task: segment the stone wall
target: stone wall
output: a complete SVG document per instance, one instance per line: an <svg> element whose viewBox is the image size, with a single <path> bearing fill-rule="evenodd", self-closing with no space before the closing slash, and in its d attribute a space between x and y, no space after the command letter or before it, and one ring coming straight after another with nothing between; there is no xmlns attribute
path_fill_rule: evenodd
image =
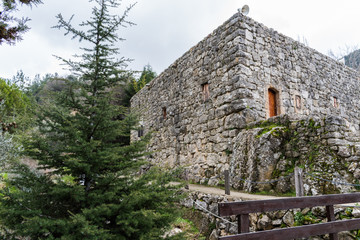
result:
<svg viewBox="0 0 360 240"><path fill-rule="evenodd" d="M348 129L353 132L359 132L360 97L360 81L356 72L302 44L240 14L236 14L177 60L173 64L133 97L131 101L132 109L141 113L145 133L152 131L152 138L149 148L154 153L149 157L152 163L171 168L177 166L188 167L191 179L196 182L207 182L212 177L220 177L224 169L228 168L232 156L234 141L241 130L249 123L269 118L268 93L271 88L276 94L277 114L302 115L311 115L321 118L329 114L339 116L348 123ZM138 133L132 132L132 141L138 139Z"/></svg>
<svg viewBox="0 0 360 240"><path fill-rule="evenodd" d="M360 138L348 128L348 124L343 118L331 115L321 118L314 116L297 116L281 115L264 121L252 122L242 129L234 141L234 147L230 167L232 187L250 192L263 191L271 191L281 193L294 191L294 170L296 166L301 167L305 173L304 180L305 194L312 195L349 192L355 190L354 186L342 185L344 183L359 184L360 174L359 164L360 156ZM258 184L254 182L268 182L274 181L268 184ZM333 181L341 184L330 183ZM324 181L319 178L329 180Z"/></svg>

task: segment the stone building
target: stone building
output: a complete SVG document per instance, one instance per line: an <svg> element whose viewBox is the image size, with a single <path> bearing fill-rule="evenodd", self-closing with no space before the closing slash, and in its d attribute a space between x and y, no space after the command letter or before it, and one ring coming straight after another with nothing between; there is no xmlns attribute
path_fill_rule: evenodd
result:
<svg viewBox="0 0 360 240"><path fill-rule="evenodd" d="M131 101L131 108L141 113L141 126L138 132L131 133L133 141L145 133L152 131L152 139L148 148L154 152L150 157L151 163L170 168L181 166L188 169L188 177L193 181L215 185L221 183L224 169L231 168L234 187L255 190L237 182L235 178L253 180L267 180L284 175L290 169L285 169L281 161L292 161L292 165L309 165L306 159L300 160L309 149L307 140L318 141L321 146L325 145L329 151L315 155L323 159L333 154L337 162L345 161L352 165L353 171L345 170L349 177L348 181L355 181L354 175L357 170L359 129L360 117L360 81L357 72L330 58L239 13L236 14L193 47L133 97ZM288 129L303 136L300 143L291 143ZM262 136L259 132L268 133L284 129L276 141L266 134ZM304 144L300 150L283 150L290 145ZM304 128L304 124L314 127L319 132L311 134ZM339 170L334 170L335 175L345 175ZM346 150L343 146L351 146L351 150ZM260 140L263 145L256 147ZM252 155L248 152L255 151Z"/></svg>

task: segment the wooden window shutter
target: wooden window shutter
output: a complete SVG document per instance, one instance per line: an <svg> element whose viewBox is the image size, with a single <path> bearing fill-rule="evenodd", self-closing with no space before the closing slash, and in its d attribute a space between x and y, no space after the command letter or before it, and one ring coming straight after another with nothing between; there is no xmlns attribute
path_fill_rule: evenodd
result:
<svg viewBox="0 0 360 240"><path fill-rule="evenodd" d="M167 111L166 107L163 107L162 110L163 115L163 119L166 119L167 115Z"/></svg>
<svg viewBox="0 0 360 240"><path fill-rule="evenodd" d="M208 100L210 96L209 89L209 85L208 83L204 83L203 85L202 83L202 88L203 98L204 102Z"/></svg>
<svg viewBox="0 0 360 240"><path fill-rule="evenodd" d="M277 106L277 95L276 91L272 89L268 89L269 105L269 117L277 116L278 115Z"/></svg>

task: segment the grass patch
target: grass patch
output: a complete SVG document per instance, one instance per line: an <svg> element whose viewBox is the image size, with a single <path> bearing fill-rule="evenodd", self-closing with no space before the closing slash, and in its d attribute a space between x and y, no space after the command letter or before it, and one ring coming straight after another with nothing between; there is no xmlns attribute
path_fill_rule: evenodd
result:
<svg viewBox="0 0 360 240"><path fill-rule="evenodd" d="M205 240L207 238L201 234L193 222L187 219L186 219L179 217L172 225L172 229L177 228L177 229L181 229L182 232L168 238L166 239L177 240L197 240L197 239L201 240Z"/></svg>
<svg viewBox="0 0 360 240"><path fill-rule="evenodd" d="M294 197L296 196L296 192L294 191L292 191L284 193L278 193L270 191L257 191L259 192L255 192L251 194L260 195L267 195L271 196L286 197Z"/></svg>

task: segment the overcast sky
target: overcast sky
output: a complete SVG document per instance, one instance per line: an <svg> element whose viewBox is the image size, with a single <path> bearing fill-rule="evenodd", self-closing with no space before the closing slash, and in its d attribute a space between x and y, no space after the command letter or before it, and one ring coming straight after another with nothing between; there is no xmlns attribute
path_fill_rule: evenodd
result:
<svg viewBox="0 0 360 240"><path fill-rule="evenodd" d="M325 54L331 49L338 51L339 47L359 45L360 35L358 28L360 24L360 0L337 1L333 0L246 0L137 0L137 4L130 13L128 20L135 22L136 26L120 30L119 34L127 40L118 44L122 56L133 59L128 68L134 70L140 70L148 63L159 74L184 53L200 41L234 14L245 4L249 5L250 9L249 17L294 39L307 40L309 46ZM74 13L74 22L78 22L90 15L91 9L89 0L44 0L44 4L30 9L26 7L20 9L17 14L27 16L33 20L28 23L32 29L23 36L24 40L13 46L4 44L0 46L0 77L10 78L22 69L26 76L32 78L37 74L43 75L56 72L62 75L68 74L53 55L57 55L67 59L76 53L80 53L78 40L71 40L70 36L65 36L63 31L51 28L58 22L55 17L59 12L67 19ZM118 14L123 13L124 7L135 1L124 0Z"/></svg>

